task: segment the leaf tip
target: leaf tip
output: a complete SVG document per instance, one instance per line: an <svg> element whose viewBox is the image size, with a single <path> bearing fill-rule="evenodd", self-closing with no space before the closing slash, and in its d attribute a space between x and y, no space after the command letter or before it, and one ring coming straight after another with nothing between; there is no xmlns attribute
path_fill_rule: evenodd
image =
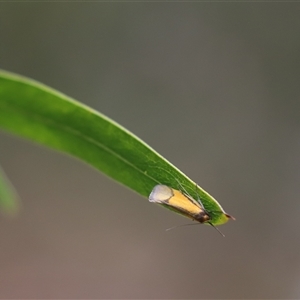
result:
<svg viewBox="0 0 300 300"><path fill-rule="evenodd" d="M235 217L232 216L226 213L224 213L227 218L235 221L236 220Z"/></svg>

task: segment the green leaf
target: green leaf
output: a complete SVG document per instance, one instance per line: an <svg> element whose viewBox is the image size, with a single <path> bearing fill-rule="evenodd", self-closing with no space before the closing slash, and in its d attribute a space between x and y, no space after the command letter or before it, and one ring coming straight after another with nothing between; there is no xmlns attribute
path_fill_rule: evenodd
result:
<svg viewBox="0 0 300 300"><path fill-rule="evenodd" d="M19 198L14 188L6 176L3 170L0 167L0 205L1 211L5 213L7 215L13 216L14 215L18 212L19 206Z"/></svg>
<svg viewBox="0 0 300 300"><path fill-rule="evenodd" d="M118 124L102 114L82 104L59 92L33 80L0 70L0 128L28 139L74 156L84 161L119 182L147 198L154 186L161 183L179 190L179 183L197 200L195 183L136 136ZM197 191L206 210L212 211L212 224L222 224L229 219L215 199L198 186Z"/></svg>

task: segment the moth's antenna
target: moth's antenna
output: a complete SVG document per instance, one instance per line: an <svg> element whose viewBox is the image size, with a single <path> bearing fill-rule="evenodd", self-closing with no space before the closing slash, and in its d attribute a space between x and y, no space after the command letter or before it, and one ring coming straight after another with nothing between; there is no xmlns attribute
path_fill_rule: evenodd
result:
<svg viewBox="0 0 300 300"><path fill-rule="evenodd" d="M210 222L206 222L209 224L214 228L224 237L226 236L215 226Z"/></svg>
<svg viewBox="0 0 300 300"><path fill-rule="evenodd" d="M193 223L191 224L185 224L179 225L166 229L166 231L169 231L179 227L188 226L197 225L201 225L201 223ZM224 237L226 236L215 226L211 223L210 222L206 222L209 224L213 227Z"/></svg>
<svg viewBox="0 0 300 300"><path fill-rule="evenodd" d="M169 231L179 227L188 226L197 225L201 225L201 223L193 223L191 224L183 224L179 225L166 229L166 231Z"/></svg>

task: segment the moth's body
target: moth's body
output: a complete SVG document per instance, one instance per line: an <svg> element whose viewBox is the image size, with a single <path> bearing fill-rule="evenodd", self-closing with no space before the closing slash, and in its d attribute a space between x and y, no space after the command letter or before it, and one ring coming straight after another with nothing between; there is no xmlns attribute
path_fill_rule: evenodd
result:
<svg viewBox="0 0 300 300"><path fill-rule="evenodd" d="M163 205L168 206L173 210L187 217L197 221L203 223L207 222L211 220L211 218L202 205L194 199L188 195L178 190L173 189L165 185L156 185L153 189L149 197L149 201L152 202Z"/></svg>
<svg viewBox="0 0 300 300"><path fill-rule="evenodd" d="M162 205L169 208L174 211L182 215L197 221L200 223L205 223L209 224L213 227L224 237L225 237L223 233L211 222L212 219L210 213L213 211L207 211L203 205L199 197L198 202L185 192L180 191L169 187L165 185L156 185L153 189L149 196L149 201L155 203ZM214 211L214 213L219 213L223 214L228 218L235 220L233 217L223 211ZM185 224L188 225L193 225L191 224ZM169 228L171 229L175 227Z"/></svg>

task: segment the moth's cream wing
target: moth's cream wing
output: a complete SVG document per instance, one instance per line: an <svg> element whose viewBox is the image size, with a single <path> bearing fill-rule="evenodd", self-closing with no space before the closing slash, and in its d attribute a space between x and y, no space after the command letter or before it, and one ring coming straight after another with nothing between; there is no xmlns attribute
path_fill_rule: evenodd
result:
<svg viewBox="0 0 300 300"><path fill-rule="evenodd" d="M174 196L173 191L171 188L165 185L156 185L153 189L149 196L149 200L150 202L163 204L167 202L168 200Z"/></svg>

